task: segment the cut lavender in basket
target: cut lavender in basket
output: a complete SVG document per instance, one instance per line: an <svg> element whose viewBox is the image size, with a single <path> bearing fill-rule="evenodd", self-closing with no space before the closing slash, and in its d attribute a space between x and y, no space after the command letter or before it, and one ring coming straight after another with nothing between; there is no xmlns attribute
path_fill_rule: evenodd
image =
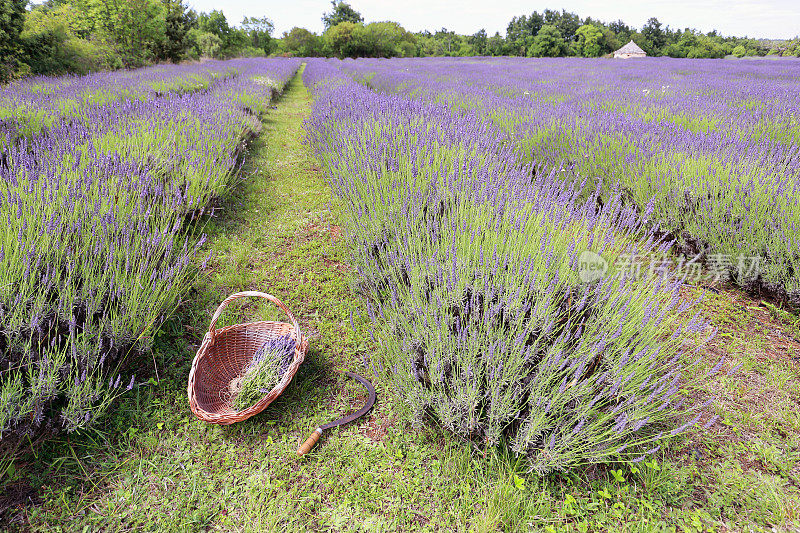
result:
<svg viewBox="0 0 800 533"><path fill-rule="evenodd" d="M231 381L230 392L235 395L231 406L237 411L241 411L255 404L276 386L287 369L292 360L295 351L296 341L287 335L271 339L262 346L245 369L243 375Z"/></svg>

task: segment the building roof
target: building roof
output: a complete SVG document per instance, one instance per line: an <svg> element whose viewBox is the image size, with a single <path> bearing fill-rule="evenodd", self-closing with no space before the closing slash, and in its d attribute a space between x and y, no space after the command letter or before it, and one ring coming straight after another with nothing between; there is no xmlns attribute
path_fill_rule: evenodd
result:
<svg viewBox="0 0 800 533"><path fill-rule="evenodd" d="M645 52L632 40L614 53L618 54L645 54Z"/></svg>

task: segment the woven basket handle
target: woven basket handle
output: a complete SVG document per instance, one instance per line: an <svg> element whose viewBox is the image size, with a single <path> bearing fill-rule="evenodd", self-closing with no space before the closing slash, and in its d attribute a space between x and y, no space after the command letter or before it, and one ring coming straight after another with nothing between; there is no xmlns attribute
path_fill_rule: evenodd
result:
<svg viewBox="0 0 800 533"><path fill-rule="evenodd" d="M284 304L277 298L269 294L256 291L243 291L229 296L219 305L212 318L210 325L208 334L212 343L214 341L215 333L215 327L218 320L225 308L233 301L240 298L249 297L259 297L268 300L283 310L287 315L291 321L295 330L296 336L296 340L298 344L302 343L302 335L297 322L294 316Z"/></svg>

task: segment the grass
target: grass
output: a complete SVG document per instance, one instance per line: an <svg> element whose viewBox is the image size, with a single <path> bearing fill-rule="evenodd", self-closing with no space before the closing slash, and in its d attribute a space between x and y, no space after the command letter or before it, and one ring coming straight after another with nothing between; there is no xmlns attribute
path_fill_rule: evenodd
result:
<svg viewBox="0 0 800 533"><path fill-rule="evenodd" d="M304 144L302 124L312 102L298 76L264 120L265 130L252 146L239 185L206 228L215 256L174 320L169 322L157 342L158 381L150 361L151 383L133 390L96 430L68 434L30 446L0 490L0 525L12 530L51 531L137 530L180 531L348 530L383 531L690 531L797 530L800 520L800 386L796 380L800 350L796 328L760 302L724 286L709 289L702 310L721 332L708 350L743 365L740 375L709 380L706 393L718 393L721 425L675 442L659 456L636 467L596 467L542 478L526 474L522 463L500 452L482 453L445 434L402 426L381 389L375 409L366 419L327 434L310 455L298 460L295 450L315 427L364 402L361 386L334 372L343 368L366 374L360 359L373 347L351 284L354 277L345 260L349 253L336 225L338 213L312 154ZM205 425L190 414L185 389L190 362L216 305L232 291L259 288L286 301L311 339L308 357L286 392L261 415L231 427ZM254 315L279 316L255 303L232 310L227 322ZM350 327L351 310L358 335Z"/></svg>

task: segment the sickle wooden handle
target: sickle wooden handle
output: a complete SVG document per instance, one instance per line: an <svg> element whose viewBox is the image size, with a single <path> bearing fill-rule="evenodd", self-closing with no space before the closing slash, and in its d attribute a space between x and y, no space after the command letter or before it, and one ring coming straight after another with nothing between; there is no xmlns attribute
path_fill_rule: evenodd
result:
<svg viewBox="0 0 800 533"><path fill-rule="evenodd" d="M298 456L302 456L308 453L315 445L318 441L322 434L322 429L318 427L298 449L297 452Z"/></svg>

